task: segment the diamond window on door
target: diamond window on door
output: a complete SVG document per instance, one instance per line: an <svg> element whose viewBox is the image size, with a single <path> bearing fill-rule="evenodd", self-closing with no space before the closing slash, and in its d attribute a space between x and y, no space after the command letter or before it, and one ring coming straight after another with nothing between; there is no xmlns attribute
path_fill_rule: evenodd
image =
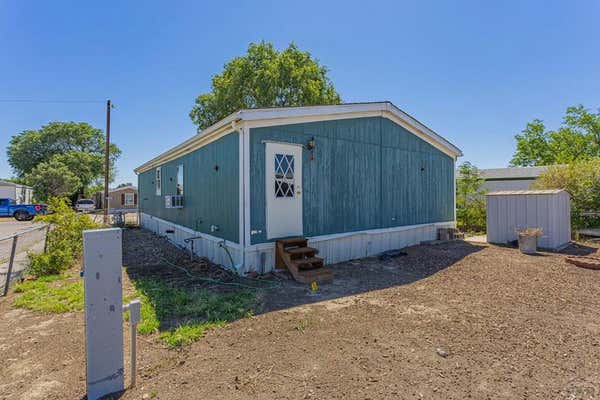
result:
<svg viewBox="0 0 600 400"><path fill-rule="evenodd" d="M294 155L275 154L274 163L275 180L274 187L275 197L279 198L294 197Z"/></svg>

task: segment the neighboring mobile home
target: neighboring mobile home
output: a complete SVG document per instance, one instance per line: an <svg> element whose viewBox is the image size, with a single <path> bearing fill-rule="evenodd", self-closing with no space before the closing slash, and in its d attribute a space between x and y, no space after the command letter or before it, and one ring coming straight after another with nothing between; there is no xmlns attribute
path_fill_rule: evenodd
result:
<svg viewBox="0 0 600 400"><path fill-rule="evenodd" d="M125 185L113 189L109 189L110 204L109 205L111 209L133 209L137 208L138 202L138 190L136 186L130 185ZM104 196L103 192L97 192L94 197L96 208L100 209L104 208L103 198Z"/></svg>
<svg viewBox="0 0 600 400"><path fill-rule="evenodd" d="M272 270L275 262L274 241L280 238L298 236L306 237L328 264L373 255L386 250L399 248L436 238L438 228L455 226L454 170L456 158L462 155L458 148L389 102L300 107L252 109L236 112L184 142L135 169L138 176L140 221L143 226L169 238L175 243L190 248L186 238L194 237L194 252L242 272L254 270L260 273Z"/></svg>
<svg viewBox="0 0 600 400"><path fill-rule="evenodd" d="M7 181L0 180L0 198L8 198L12 199L15 204L28 204L32 203L33 199L33 188L29 186L15 183Z"/></svg>
<svg viewBox="0 0 600 400"><path fill-rule="evenodd" d="M527 190L531 189L536 180L549 166L534 166L532 167L512 167L504 168L482 169L480 170L481 176L485 181L482 186L482 188L490 192L512 190Z"/></svg>

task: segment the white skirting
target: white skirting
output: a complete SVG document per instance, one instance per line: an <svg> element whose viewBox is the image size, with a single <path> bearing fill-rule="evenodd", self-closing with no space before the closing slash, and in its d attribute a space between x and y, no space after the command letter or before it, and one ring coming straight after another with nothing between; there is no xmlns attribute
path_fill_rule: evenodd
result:
<svg viewBox="0 0 600 400"><path fill-rule="evenodd" d="M330 264L377 255L384 251L396 249L418 244L422 241L436 240L438 228L455 227L455 221L442 222L363 231L313 237L309 237L309 246L317 248L319 252L319 256L324 258L326 264ZM231 269L231 261L225 250L219 245L223 243L229 250L233 259L236 271L240 273L251 271L265 273L273 270L275 266L275 255L274 242L247 246L244 252L239 244L231 242L178 225L144 213L140 213L141 226L167 238L172 242L180 247L190 250L190 243L184 243L184 239L192 237L201 237L194 241L194 253ZM167 230L174 232L167 234Z"/></svg>
<svg viewBox="0 0 600 400"><path fill-rule="evenodd" d="M409 246L419 244L420 242L437 239L437 232L438 228L456 227L454 221L432 223L362 231L313 237L309 237L309 246L319 249L318 256L324 258L326 264L330 264L377 255L388 250L398 249ZM256 271L260 273L268 272L274 269L275 257L274 243L264 243L250 246L246 248L245 253L246 269Z"/></svg>
<svg viewBox="0 0 600 400"><path fill-rule="evenodd" d="M198 232L186 227L140 212L140 225L145 228L161 236L167 237L171 242L180 247L190 251L191 247L191 243L185 243L184 240L193 237L200 237L194 240L194 253L199 256L205 257L215 263L222 265L227 268L237 270L239 273L243 264L243 256L240 245L214 236ZM230 253L233 260L234 268L232 268L232 262L222 245L226 246ZM166 231L173 231L172 233Z"/></svg>

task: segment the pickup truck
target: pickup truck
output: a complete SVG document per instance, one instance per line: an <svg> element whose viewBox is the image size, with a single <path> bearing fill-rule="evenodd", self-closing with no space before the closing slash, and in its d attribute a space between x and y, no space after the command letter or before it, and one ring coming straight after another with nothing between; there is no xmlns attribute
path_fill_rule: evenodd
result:
<svg viewBox="0 0 600 400"><path fill-rule="evenodd" d="M19 221L30 221L37 215L46 213L47 209L46 205L40 204L13 204L12 200L8 198L0 198L0 217L13 217Z"/></svg>

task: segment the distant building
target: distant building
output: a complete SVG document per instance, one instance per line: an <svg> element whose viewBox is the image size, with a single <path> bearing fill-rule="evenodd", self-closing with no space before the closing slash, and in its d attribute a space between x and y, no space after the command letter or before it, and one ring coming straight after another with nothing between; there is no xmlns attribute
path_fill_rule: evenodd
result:
<svg viewBox="0 0 600 400"><path fill-rule="evenodd" d="M0 198L8 198L12 199L14 203L19 204L28 204L32 203L33 195L33 188L29 186L15 183L7 181L0 180Z"/></svg>
<svg viewBox="0 0 600 400"><path fill-rule="evenodd" d="M534 167L512 167L504 168L482 169L479 170L485 181L481 187L489 192L512 190L527 190L531 189L534 182L549 166L536 166Z"/></svg>
<svg viewBox="0 0 600 400"><path fill-rule="evenodd" d="M110 201L109 205L111 209L133 209L138 207L138 190L136 186L130 185L116 187L118 188L109 189L109 193ZM102 209L104 208L103 196L103 192L97 192L94 197L97 208Z"/></svg>

